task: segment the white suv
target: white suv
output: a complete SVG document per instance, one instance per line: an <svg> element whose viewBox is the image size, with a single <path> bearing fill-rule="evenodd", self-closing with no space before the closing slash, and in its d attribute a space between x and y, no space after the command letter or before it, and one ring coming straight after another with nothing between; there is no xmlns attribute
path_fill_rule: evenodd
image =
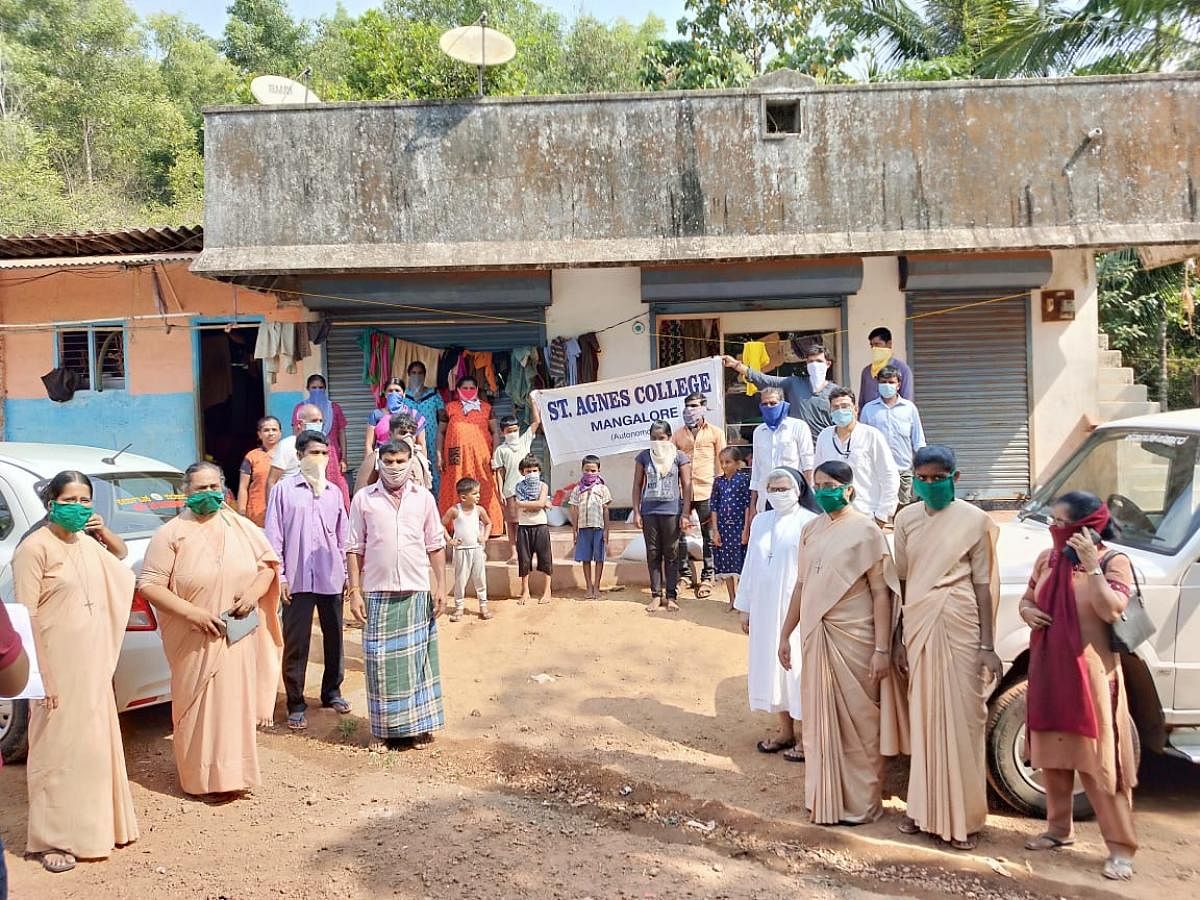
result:
<svg viewBox="0 0 1200 900"><path fill-rule="evenodd" d="M129 552L125 562L138 572L150 537L159 526L175 517L183 505L182 474L177 468L154 459L96 448L66 445L0 442L0 596L6 604L14 602L11 560L17 545L25 532L45 516L45 509L37 494L40 486L62 470L77 470L89 475L94 487L93 505L109 527L126 541ZM170 676L155 615L143 598L136 593L113 685L118 711L165 702L170 700ZM28 708L26 701L0 700L0 753L6 763L25 757Z"/></svg>
<svg viewBox="0 0 1200 900"><path fill-rule="evenodd" d="M1025 765L1024 756L1029 629L1016 612L1038 554L1050 546L1049 507L1054 498L1072 490L1086 490L1106 500L1121 534L1109 544L1131 558L1140 582L1146 607L1157 629L1154 635L1123 662L1124 677L1140 747L1200 762L1200 409L1118 420L1099 427L1075 454L1035 492L1016 521L1002 525L998 550L1002 584L995 645L1007 671L992 697L988 731L989 778L995 791L1014 808L1032 815L1045 815L1045 797L1039 773ZM1076 813L1091 813L1082 790L1076 790Z"/></svg>

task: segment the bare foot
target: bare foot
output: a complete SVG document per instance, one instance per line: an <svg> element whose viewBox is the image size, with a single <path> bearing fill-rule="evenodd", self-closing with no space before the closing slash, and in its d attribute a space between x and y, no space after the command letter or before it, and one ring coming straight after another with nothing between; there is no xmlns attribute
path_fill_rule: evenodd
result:
<svg viewBox="0 0 1200 900"><path fill-rule="evenodd" d="M547 594L540 597L538 601L538 605L549 604L551 601L551 595Z"/></svg>
<svg viewBox="0 0 1200 900"><path fill-rule="evenodd" d="M645 608L647 612L655 612L661 610L663 607L662 599L655 596Z"/></svg>
<svg viewBox="0 0 1200 900"><path fill-rule="evenodd" d="M667 611L678 611L680 607L679 606L675 599L669 598L666 601L666 607L665 607Z"/></svg>
<svg viewBox="0 0 1200 900"><path fill-rule="evenodd" d="M531 598L529 594L522 594L517 600L518 605L525 606Z"/></svg>

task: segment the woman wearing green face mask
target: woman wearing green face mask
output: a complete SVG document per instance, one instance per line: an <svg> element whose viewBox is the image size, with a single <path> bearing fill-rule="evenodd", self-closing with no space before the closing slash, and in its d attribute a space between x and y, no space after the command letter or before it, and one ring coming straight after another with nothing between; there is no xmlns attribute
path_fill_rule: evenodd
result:
<svg viewBox="0 0 1200 900"><path fill-rule="evenodd" d="M261 530L224 504L223 475L213 463L197 462L185 470L186 511L156 531L147 550L138 589L159 612L164 650L171 670L175 758L183 790L191 795L221 795L228 799L260 784L254 726L272 721L281 667L282 637L278 613L279 590L278 559ZM240 620L257 611L258 623L252 634L229 644L222 613Z"/></svg>
<svg viewBox="0 0 1200 900"><path fill-rule="evenodd" d="M39 855L48 872L64 872L74 867L76 858L107 859L114 847L136 840L139 834L128 784L112 682L132 603L134 576L118 559L114 550L124 551L124 544L107 530L92 509L92 483L84 473L69 471L57 474L41 492L49 514L45 526L33 529L19 544L12 561L15 598L29 609L46 698L31 706L27 773L29 806L27 853Z"/></svg>
<svg viewBox="0 0 1200 900"><path fill-rule="evenodd" d="M785 669L792 669L791 633L799 628L801 701L804 714L805 804L815 824L860 824L876 820L882 813L882 757L907 752L901 732L903 701L892 672L891 649L899 587L886 540L871 518L852 508L854 474L847 464L832 460L817 467L814 474L815 498L826 514L810 522L801 533L797 582L779 640L779 659Z"/></svg>
<svg viewBox="0 0 1200 900"><path fill-rule="evenodd" d="M987 513L953 495L958 473L954 453L947 447L932 445L919 449L914 456L914 492L922 502L905 507L895 519L895 560L903 588L903 640L897 642L897 667L908 674L911 758L906 817L898 827L904 834L929 833L961 850L973 849L987 816L985 753L986 701L992 686L1002 673L1001 661L994 651L993 635L999 588L995 549L998 530ZM962 786L959 791L944 791L949 779Z"/></svg>

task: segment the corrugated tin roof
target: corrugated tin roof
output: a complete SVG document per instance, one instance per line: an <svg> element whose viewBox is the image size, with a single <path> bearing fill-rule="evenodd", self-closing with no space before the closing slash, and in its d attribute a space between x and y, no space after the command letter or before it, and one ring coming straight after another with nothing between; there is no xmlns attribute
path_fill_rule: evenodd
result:
<svg viewBox="0 0 1200 900"><path fill-rule="evenodd" d="M98 231L0 236L0 260L25 259L46 260L85 257L106 257L135 254L159 254L173 252L199 252L203 247L203 229L200 225L157 228L138 228L114 231Z"/></svg>
<svg viewBox="0 0 1200 900"><path fill-rule="evenodd" d="M83 256L6 259L0 257L0 270L50 268L66 268L109 265L139 265L179 261L189 261L199 257L199 252L168 252L164 253L117 254L102 256Z"/></svg>

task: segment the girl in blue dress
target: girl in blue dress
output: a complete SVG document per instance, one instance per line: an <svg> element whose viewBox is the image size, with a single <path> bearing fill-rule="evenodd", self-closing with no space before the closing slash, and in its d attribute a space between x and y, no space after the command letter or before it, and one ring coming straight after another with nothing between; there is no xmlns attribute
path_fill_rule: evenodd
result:
<svg viewBox="0 0 1200 900"><path fill-rule="evenodd" d="M733 611L737 585L746 556L746 537L749 529L750 487L750 474L744 463L741 452L737 447L729 446L720 453L719 461L722 474L715 479L710 504L711 515L710 520L716 579L724 579L729 599L729 609Z"/></svg>

